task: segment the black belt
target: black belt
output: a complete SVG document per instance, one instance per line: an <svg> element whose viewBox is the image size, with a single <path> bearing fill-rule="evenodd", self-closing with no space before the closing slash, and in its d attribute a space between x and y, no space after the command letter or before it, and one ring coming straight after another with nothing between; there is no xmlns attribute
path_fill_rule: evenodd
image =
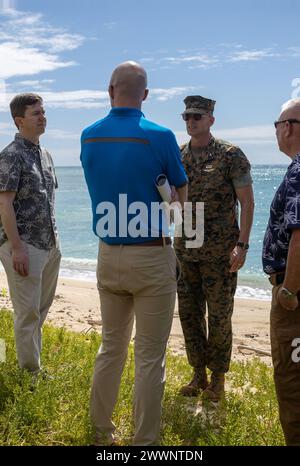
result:
<svg viewBox="0 0 300 466"><path fill-rule="evenodd" d="M168 245L172 244L172 241L170 237L165 237L163 238L161 237L154 240L137 243L132 243L124 244L124 246L163 246L164 244Z"/></svg>
<svg viewBox="0 0 300 466"><path fill-rule="evenodd" d="M284 281L285 275L285 271L281 272L276 272L270 275L269 278L270 283L274 286L276 286L282 284Z"/></svg>

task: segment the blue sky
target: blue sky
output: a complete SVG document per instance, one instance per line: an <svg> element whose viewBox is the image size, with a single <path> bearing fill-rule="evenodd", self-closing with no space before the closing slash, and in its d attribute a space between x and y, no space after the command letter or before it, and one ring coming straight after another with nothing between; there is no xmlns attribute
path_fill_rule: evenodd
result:
<svg viewBox="0 0 300 466"><path fill-rule="evenodd" d="M180 144L186 141L185 125L180 116L184 108L183 100L186 95L199 94L216 100L214 135L240 145L252 163L288 163L288 159L277 150L273 121L278 117L282 103L293 97L300 97L300 47L299 30L300 2L296 0L250 1L239 1L165 0L140 1L134 0L59 0L0 0L0 149L9 143L15 131L8 110L8 104L15 93L29 91L38 92L44 97L48 121L47 131L41 142L50 150L57 165L79 165L79 140L82 129L109 112L109 102L106 90L111 72L119 63L129 59L140 62L147 69L150 92L149 98L142 109L148 118L173 129Z"/></svg>

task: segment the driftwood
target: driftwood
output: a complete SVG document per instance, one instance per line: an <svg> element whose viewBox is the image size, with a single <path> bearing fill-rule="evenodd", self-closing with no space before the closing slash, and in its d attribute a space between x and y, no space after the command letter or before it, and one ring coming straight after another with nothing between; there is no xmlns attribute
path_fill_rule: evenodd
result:
<svg viewBox="0 0 300 466"><path fill-rule="evenodd" d="M89 325L90 324L92 326L101 326L102 324L102 320L87 319L89 320L87 321Z"/></svg>
<svg viewBox="0 0 300 466"><path fill-rule="evenodd" d="M259 354L260 354L271 357L271 353L261 349L250 346L244 345L237 345L237 349L243 349L253 351Z"/></svg>

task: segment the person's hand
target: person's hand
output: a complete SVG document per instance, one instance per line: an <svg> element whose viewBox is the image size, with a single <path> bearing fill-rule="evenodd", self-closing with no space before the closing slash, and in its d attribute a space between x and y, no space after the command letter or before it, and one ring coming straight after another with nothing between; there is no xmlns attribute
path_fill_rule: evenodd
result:
<svg viewBox="0 0 300 466"><path fill-rule="evenodd" d="M171 185L171 199L170 203L177 202L179 202L179 196L176 190L175 186Z"/></svg>
<svg viewBox="0 0 300 466"><path fill-rule="evenodd" d="M277 296L277 301L279 302L280 306L287 310L293 311L294 310L299 306L297 295L293 296L289 296L283 292L281 292L282 288L282 286L278 289Z"/></svg>
<svg viewBox="0 0 300 466"><path fill-rule="evenodd" d="M27 249L26 245L22 243L20 247L14 248L11 249L11 253L12 257L13 265L14 270L20 275L24 277L28 275L29 273L29 258Z"/></svg>
<svg viewBox="0 0 300 466"><path fill-rule="evenodd" d="M233 249L233 250L230 255L230 264L231 266L229 272L236 272L244 265L246 258L246 251L241 248L237 246Z"/></svg>

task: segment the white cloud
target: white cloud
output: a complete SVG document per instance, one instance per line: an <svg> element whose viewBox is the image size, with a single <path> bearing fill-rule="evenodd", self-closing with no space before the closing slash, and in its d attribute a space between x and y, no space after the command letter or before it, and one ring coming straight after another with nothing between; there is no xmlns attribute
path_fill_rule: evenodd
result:
<svg viewBox="0 0 300 466"><path fill-rule="evenodd" d="M293 47L289 47L288 50L289 56L293 57L297 57L296 58L300 56L300 46L295 46Z"/></svg>
<svg viewBox="0 0 300 466"><path fill-rule="evenodd" d="M47 127L46 133L47 137L57 140L57 139L68 140L73 140L79 142L80 136L80 134L76 133L71 133L73 132L57 129L48 129Z"/></svg>
<svg viewBox="0 0 300 466"><path fill-rule="evenodd" d="M117 25L117 23L115 22L106 22L102 25L107 29L110 30L114 29Z"/></svg>
<svg viewBox="0 0 300 466"><path fill-rule="evenodd" d="M42 18L42 14L39 13L35 14L31 14L27 16L21 14L23 13L19 12L16 12L18 13L17 18L13 20L14 21L10 23L14 26L32 26L39 23Z"/></svg>
<svg viewBox="0 0 300 466"><path fill-rule="evenodd" d="M70 108L68 109L77 108L102 108L110 106L109 96L107 91L87 90L75 90L77 91L47 92L42 92L40 93L48 107L61 108ZM160 101L166 101L190 91L194 89L194 87L155 88L150 90L149 96L152 96Z"/></svg>
<svg viewBox="0 0 300 466"><path fill-rule="evenodd" d="M13 89L18 92L29 92L46 91L50 90L50 85L54 83L55 81L56 80L48 79L44 79L42 80L27 80L15 82L11 85L11 84L7 85L7 89Z"/></svg>
<svg viewBox="0 0 300 466"><path fill-rule="evenodd" d="M0 44L0 62L6 64L0 68L0 78L6 79L14 76L23 75L33 75L43 71L52 71L56 69L72 66L76 62L68 61L69 62L60 61L57 55L50 54L46 52L42 52L36 48L27 48L17 43L8 42Z"/></svg>
<svg viewBox="0 0 300 466"><path fill-rule="evenodd" d="M170 67L175 66L181 65L183 64L189 68L207 68L210 66L214 66L220 62L220 58L215 54L211 56L206 53L200 53L198 49L193 49L187 50L181 49L177 50L178 56L169 56L161 57L157 56L162 52L160 51L156 51L156 57L145 57L145 56L138 60L139 62L152 64L160 67L160 69L170 69Z"/></svg>
<svg viewBox="0 0 300 466"><path fill-rule="evenodd" d="M0 122L0 135L11 135L13 133L14 129L14 128L13 124L3 123Z"/></svg>
<svg viewBox="0 0 300 466"><path fill-rule="evenodd" d="M156 88L152 89L150 88L149 96L150 98L153 94L155 96L157 100L162 101L166 101L183 94L188 92L194 89L194 87L190 86L187 87L182 87L162 88Z"/></svg>
<svg viewBox="0 0 300 466"><path fill-rule="evenodd" d="M265 144L276 143L275 130L273 126L269 125L262 125L260 126L256 126L242 127L230 129L216 129L214 132L215 135L220 138L238 143L257 144Z"/></svg>
<svg viewBox="0 0 300 466"><path fill-rule="evenodd" d="M139 62L144 63L150 63L155 61L156 60L152 57L150 57L148 58L147 57L139 59Z"/></svg>
<svg viewBox="0 0 300 466"><path fill-rule="evenodd" d="M109 100L107 91L83 90L77 90L75 91L45 92L39 92L39 95L43 98L46 108L54 108L77 109L84 108L88 109L93 108L101 108L109 106ZM7 92L5 97L6 97L4 102L0 102L0 111L8 111L8 105L16 93Z"/></svg>
<svg viewBox="0 0 300 466"><path fill-rule="evenodd" d="M276 144L276 140L275 131L273 127L269 125L262 125L260 126L255 126L243 127L227 129L212 129L213 135L221 139L229 141L236 144L251 144L255 145L270 144ZM185 131L178 131L175 134L179 145L188 141L189 137Z"/></svg>
<svg viewBox="0 0 300 466"><path fill-rule="evenodd" d="M268 49L266 50L251 50L253 51L245 50L241 51L233 53L234 54L230 57L229 61L233 62L244 61L256 61L261 60L264 58L278 56L278 54L273 53Z"/></svg>
<svg viewBox="0 0 300 466"><path fill-rule="evenodd" d="M203 65L209 65L214 64L218 62L218 59L215 57L210 57L206 55L191 55L193 56L173 57L168 57L164 58L164 60L170 63L176 64L187 63L200 63Z"/></svg>
<svg viewBox="0 0 300 466"><path fill-rule="evenodd" d="M51 79L44 79L42 80L27 80L15 82L13 85L16 86L39 86L43 84L49 84L55 82L55 80Z"/></svg>
<svg viewBox="0 0 300 466"><path fill-rule="evenodd" d="M242 44L232 43L223 43L225 42L217 44L219 47L230 48L242 48Z"/></svg>
<svg viewBox="0 0 300 466"><path fill-rule="evenodd" d="M18 11L11 9L2 9L0 15L5 19L1 21L0 28L0 63L6 66L1 66L0 73L0 78L10 78L14 76L25 75L34 75L46 71L54 71L54 70L75 65L75 61L67 61L59 55L63 52L73 50L81 46L84 41L84 37L78 34L72 34L65 30L52 27L43 20L43 14Z"/></svg>
<svg viewBox="0 0 300 466"><path fill-rule="evenodd" d="M172 67L183 65L189 69L196 69L200 68L204 69L221 65L230 62L253 61L257 61L269 58L281 57L284 56L284 52L276 52L276 44L260 50L244 50L242 44L234 43L219 43L214 49L207 47L200 50L194 48L188 49L177 49L176 54L162 57L159 57L159 50L152 54L148 58L146 52L140 60L143 63L149 63L159 67L161 69L166 68L166 64ZM296 57L300 55L300 47L289 47L287 56Z"/></svg>
<svg viewBox="0 0 300 466"><path fill-rule="evenodd" d="M30 32L25 36L23 41L24 45L29 44L32 46L47 47L49 52L54 53L66 51L73 50L81 46L84 41L83 37L77 34L59 33L54 34L51 38L43 37L37 37Z"/></svg>
<svg viewBox="0 0 300 466"><path fill-rule="evenodd" d="M14 14L15 10L14 11L15 5L15 1L13 0L0 0L0 12L2 12L6 14Z"/></svg>
<svg viewBox="0 0 300 466"><path fill-rule="evenodd" d="M101 108L109 106L109 99L107 91L83 90L75 90L77 91L47 92L41 93L46 105L53 108L63 108L72 109L87 108L85 109L94 108Z"/></svg>
<svg viewBox="0 0 300 466"><path fill-rule="evenodd" d="M6 81L0 78L0 106L6 103L6 97L7 87L5 82Z"/></svg>
<svg viewBox="0 0 300 466"><path fill-rule="evenodd" d="M43 91L38 94L43 98L46 107L53 108L78 109L106 108L110 106L109 96L107 91L95 90L77 90L73 91ZM166 101L178 96L190 92L196 88L189 86L184 87L158 88L150 89L150 98L152 97L159 101ZM10 100L14 97L15 93L13 92L7 92L4 101L0 102L0 111L7 111ZM23 81L23 83L40 83L36 81Z"/></svg>

